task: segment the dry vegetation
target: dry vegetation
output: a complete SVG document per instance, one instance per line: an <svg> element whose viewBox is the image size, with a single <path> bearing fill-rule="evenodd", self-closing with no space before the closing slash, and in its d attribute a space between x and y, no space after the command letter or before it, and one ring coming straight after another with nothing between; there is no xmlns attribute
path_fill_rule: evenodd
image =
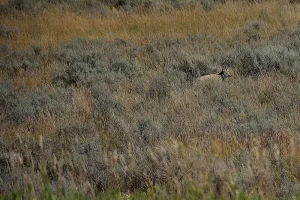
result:
<svg viewBox="0 0 300 200"><path fill-rule="evenodd" d="M208 35L219 41L232 41L244 30L245 24L252 20L263 20L266 24L262 36L267 39L285 26L293 28L297 27L300 17L299 6L292 4L287 4L283 1L263 3L246 5L241 3L229 3L210 11L205 11L201 9L189 10L181 10L170 12L139 14L132 14L128 15L118 11L114 11L112 16L102 16L83 14L58 10L47 10L37 15L32 15L31 13L5 14L0 15L0 22L10 27L18 27L19 31L18 37L13 40L0 39L1 43L7 44L14 48L24 48L29 47L33 44L39 44L44 47L51 45L56 45L64 41L69 40L75 37L81 37L111 39L119 38L139 43L144 43L152 39L156 39L164 37L184 37L197 34Z"/></svg>
<svg viewBox="0 0 300 200"><path fill-rule="evenodd" d="M299 154L300 110L300 52L299 4L285 1L271 1L256 3L229 2L223 5L216 3L208 9L208 1L200 7L158 11L154 10L141 12L137 10L128 13L121 9L109 9L106 16L54 7L37 12L4 8L7 3L17 3L17 1L0 1L3 6L0 15L0 130L0 198L25 199L83 199L87 198L118 199L290 199L300 199L300 158ZM197 82L201 76L218 72L222 68L232 71L232 77L222 82Z"/></svg>

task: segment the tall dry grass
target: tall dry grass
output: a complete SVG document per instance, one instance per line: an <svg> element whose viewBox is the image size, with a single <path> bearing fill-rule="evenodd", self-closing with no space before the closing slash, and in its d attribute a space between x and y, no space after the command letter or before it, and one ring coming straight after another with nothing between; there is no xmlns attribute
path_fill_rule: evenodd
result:
<svg viewBox="0 0 300 200"><path fill-rule="evenodd" d="M284 1L271 1L258 4L245 4L238 2L235 3L231 2L210 11L198 10L183 10L161 13L133 14L127 14L115 12L114 16L102 17L94 15L78 14L72 12L57 10L48 10L36 15L33 15L29 13L5 14L0 15L0 21L8 26L19 27L19 36L12 40L0 39L1 43L10 45L14 48L24 48L35 44L39 44L45 46L58 44L65 40L69 40L75 37L106 38L104 39L120 38L141 43L153 38L170 37L184 37L188 35L201 34L208 35L221 41L229 41L235 39L244 28L245 24L249 21L256 20L264 21L266 25L263 36L268 39L273 33L285 26L296 27L300 19L300 6L296 4L290 4Z"/></svg>

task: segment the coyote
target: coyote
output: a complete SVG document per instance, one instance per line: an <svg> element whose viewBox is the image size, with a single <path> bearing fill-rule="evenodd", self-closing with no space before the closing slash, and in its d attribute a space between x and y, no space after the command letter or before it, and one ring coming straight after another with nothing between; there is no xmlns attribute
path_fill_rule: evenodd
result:
<svg viewBox="0 0 300 200"><path fill-rule="evenodd" d="M222 67L222 71L216 74L211 74L202 76L197 80L202 81L224 81L226 78L231 77L230 72L229 74L228 70L224 70Z"/></svg>

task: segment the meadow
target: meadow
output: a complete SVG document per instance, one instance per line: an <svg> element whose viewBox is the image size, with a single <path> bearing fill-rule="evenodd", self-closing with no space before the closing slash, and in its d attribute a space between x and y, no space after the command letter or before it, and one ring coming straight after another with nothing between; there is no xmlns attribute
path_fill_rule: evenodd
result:
<svg viewBox="0 0 300 200"><path fill-rule="evenodd" d="M298 1L219 1L131 0L75 1L69 0L0 0L0 199L300 199L300 142L299 138L300 130L300 5ZM224 81L200 82L200 76L219 72L223 69L228 69L232 76Z"/></svg>

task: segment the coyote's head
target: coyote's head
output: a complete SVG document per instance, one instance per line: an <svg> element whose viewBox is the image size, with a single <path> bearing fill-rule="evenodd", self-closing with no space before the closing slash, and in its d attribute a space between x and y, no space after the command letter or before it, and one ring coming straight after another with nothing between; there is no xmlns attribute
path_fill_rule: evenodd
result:
<svg viewBox="0 0 300 200"><path fill-rule="evenodd" d="M221 77L223 81L227 78L232 76L231 75L228 70L229 69L224 70L222 67L222 71L217 74L217 75L221 76Z"/></svg>

